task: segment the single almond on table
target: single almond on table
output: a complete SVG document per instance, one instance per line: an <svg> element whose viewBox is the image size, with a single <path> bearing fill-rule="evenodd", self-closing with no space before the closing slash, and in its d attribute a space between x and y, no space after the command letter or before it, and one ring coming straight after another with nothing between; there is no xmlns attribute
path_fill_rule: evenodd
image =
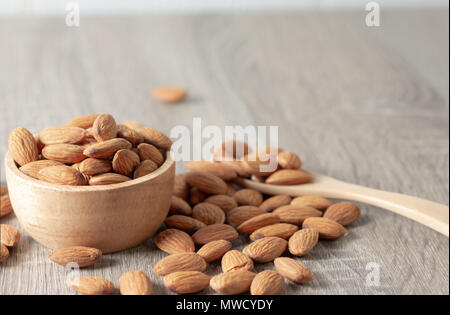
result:
<svg viewBox="0 0 450 315"><path fill-rule="evenodd" d="M281 293L284 289L285 285L285 281L283 277L278 273L272 270L264 270L256 275L252 282L250 289L251 295L277 295Z"/></svg>
<svg viewBox="0 0 450 315"><path fill-rule="evenodd" d="M250 234L262 227L275 224L280 222L280 218L278 215L271 213L266 213L262 214L245 221L241 224L237 228L240 233L246 234Z"/></svg>
<svg viewBox="0 0 450 315"><path fill-rule="evenodd" d="M197 271L202 272L206 270L206 262L202 257L195 253L179 253L177 254L173 254L162 259L154 267L154 273L161 276L165 276L174 272L181 271Z"/></svg>
<svg viewBox="0 0 450 315"><path fill-rule="evenodd" d="M241 206L232 210L227 213L227 222L232 225L237 226L238 226L244 222L252 218L262 214L265 214L266 212L257 207L253 206Z"/></svg>
<svg viewBox="0 0 450 315"><path fill-rule="evenodd" d="M138 155L132 151L128 149L121 149L115 153L112 163L113 170L117 173L130 177L133 173L134 169L139 165L140 159Z"/></svg>
<svg viewBox="0 0 450 315"><path fill-rule="evenodd" d="M263 197L261 193L255 190L251 189L241 189L235 193L233 197L239 205L244 205L259 206L263 201Z"/></svg>
<svg viewBox="0 0 450 315"><path fill-rule="evenodd" d="M319 218L313 217L305 220L303 224L303 228L308 228L313 229L319 232L319 238L324 239L328 239L333 240L338 239L348 234L348 232L342 225L335 221L331 220L327 218Z"/></svg>
<svg viewBox="0 0 450 315"><path fill-rule="evenodd" d="M286 223L279 223L277 224L270 225L260 228L255 231L250 235L250 239L254 241L265 237L269 237L272 236L287 239L293 235L298 229L298 226Z"/></svg>
<svg viewBox="0 0 450 315"><path fill-rule="evenodd" d="M88 276L84 276L80 277L76 277L68 280L67 283L68 286L78 292L87 295L105 295L112 294L114 290L114 284L106 279L100 277Z"/></svg>
<svg viewBox="0 0 450 315"><path fill-rule="evenodd" d="M210 282L210 277L202 272L196 271L179 271L170 274L164 277L164 283L167 288L173 292L179 294L186 294L197 293L202 291L208 287Z"/></svg>
<svg viewBox="0 0 450 315"><path fill-rule="evenodd" d="M206 226L204 223L198 220L188 216L184 215L174 215L167 217L165 220L165 224L169 227L175 228L183 231L187 233L191 234Z"/></svg>
<svg viewBox="0 0 450 315"><path fill-rule="evenodd" d="M158 169L158 165L154 162L150 160L147 160L143 161L136 167L134 171L133 176L134 179L145 176L153 172Z"/></svg>
<svg viewBox="0 0 450 315"><path fill-rule="evenodd" d="M142 143L137 146L138 154L140 158L141 161L147 160L151 160L159 166L163 165L164 159L163 155L158 148L153 145L145 143Z"/></svg>
<svg viewBox="0 0 450 315"><path fill-rule="evenodd" d="M223 212L227 213L229 211L237 207L238 205L234 198L227 195L212 195L205 199L204 202L208 203L213 204L221 208Z"/></svg>
<svg viewBox="0 0 450 315"><path fill-rule="evenodd" d="M216 292L229 295L241 294L249 291L252 282L255 276L255 273L245 270L237 270L217 275L211 278L210 285Z"/></svg>
<svg viewBox="0 0 450 315"><path fill-rule="evenodd" d="M188 216L192 214L192 209L190 205L184 200L183 199L176 196L172 196L171 199L171 203L170 207L169 212L172 215L176 215L176 214Z"/></svg>
<svg viewBox="0 0 450 315"><path fill-rule="evenodd" d="M80 145L68 144L53 144L51 145L46 145L42 150L42 155L47 159L57 161L62 163L69 164L80 162L88 157L82 153L85 151L84 147Z"/></svg>
<svg viewBox="0 0 450 315"><path fill-rule="evenodd" d="M292 152L285 151L278 154L278 162L282 169L300 169L302 165L302 161L300 159L298 155Z"/></svg>
<svg viewBox="0 0 450 315"><path fill-rule="evenodd" d="M121 124L117 126L117 137L126 139L128 141L133 145L133 147L137 146L144 141L143 137L138 131L127 126L122 124Z"/></svg>
<svg viewBox="0 0 450 315"><path fill-rule="evenodd" d="M59 144L76 144L82 142L87 135L86 130L82 128L70 126L56 126L52 127L49 127L43 130L39 134L39 140L42 144L46 145Z"/></svg>
<svg viewBox="0 0 450 315"><path fill-rule="evenodd" d="M198 204L193 208L193 212L192 217L206 224L207 225L223 223L225 222L225 214L222 209L215 205L209 203L203 202Z"/></svg>
<svg viewBox="0 0 450 315"><path fill-rule="evenodd" d="M324 211L330 206L333 204L331 201L326 198L319 196L309 195L305 195L303 196L297 197L292 200L291 204L293 205L304 206L308 206L319 210Z"/></svg>
<svg viewBox="0 0 450 315"><path fill-rule="evenodd" d="M253 269L254 265L252 259L248 256L240 251L236 250L230 250L222 257L221 266L222 266L222 270L224 273L238 270L242 269L250 271Z"/></svg>
<svg viewBox="0 0 450 315"><path fill-rule="evenodd" d="M237 174L234 168L222 163L215 163L207 161L192 161L184 163L186 168L192 171L201 171L205 172L210 173L223 179L224 180L231 180L237 177Z"/></svg>
<svg viewBox="0 0 450 315"><path fill-rule="evenodd" d="M98 116L98 114L88 114L73 119L66 123L66 126L70 126L79 127L85 129L87 129L93 126L94 122Z"/></svg>
<svg viewBox="0 0 450 315"><path fill-rule="evenodd" d="M6 216L7 215L13 211L13 209L10 200L9 195L2 195L0 198L0 217Z"/></svg>
<svg viewBox="0 0 450 315"><path fill-rule="evenodd" d="M287 245L287 241L281 238L277 237L265 237L255 241L244 248L243 252L256 262L263 263L271 261L280 256L285 252Z"/></svg>
<svg viewBox="0 0 450 315"><path fill-rule="evenodd" d="M65 267L68 263L75 263L81 268L90 266L100 261L102 256L101 250L95 248L80 246L73 246L75 247L62 248L57 250L53 252L49 255L49 259L58 264Z"/></svg>
<svg viewBox="0 0 450 315"><path fill-rule="evenodd" d="M293 255L301 257L307 254L317 245L319 238L319 233L315 230L310 229L306 228L298 231L292 235L289 239L288 244L289 252Z"/></svg>
<svg viewBox="0 0 450 315"><path fill-rule="evenodd" d="M146 274L141 271L137 270L132 270L122 275L119 279L119 287L121 295L152 295L152 282Z"/></svg>
<svg viewBox="0 0 450 315"><path fill-rule="evenodd" d="M154 145L160 149L167 150L172 146L172 141L165 135L159 131L155 129L147 127L143 128L138 129L138 131L144 138L144 142L150 144Z"/></svg>
<svg viewBox="0 0 450 315"><path fill-rule="evenodd" d="M195 187L191 187L189 195L190 195L189 202L193 205L195 205L204 201L208 196L209 195L199 190Z"/></svg>
<svg viewBox="0 0 450 315"><path fill-rule="evenodd" d="M183 88L171 86L161 86L153 89L151 93L152 97L153 97L158 100L165 103L174 103L182 101L186 97L187 93L187 90Z"/></svg>
<svg viewBox="0 0 450 315"><path fill-rule="evenodd" d="M200 248L197 252L197 254L204 258L206 262L211 262L220 259L224 254L230 250L231 250L232 246L231 242L224 240L216 240L218 241L214 241L207 243Z"/></svg>
<svg viewBox="0 0 450 315"><path fill-rule="evenodd" d="M288 223L296 225L301 225L304 221L306 219L310 217L321 217L323 213L315 208L304 206L289 205L285 205L276 209L271 213L278 215L280 219L280 222L284 223Z"/></svg>
<svg viewBox="0 0 450 315"><path fill-rule="evenodd" d="M1 263L7 260L9 256L9 251L7 247L1 243L0 244L0 263Z"/></svg>
<svg viewBox="0 0 450 315"><path fill-rule="evenodd" d="M155 245L160 249L169 254L173 254L187 252L195 252L195 246L193 241L191 237L186 233L180 230L174 229L168 229L163 231L156 236L154 240Z"/></svg>
<svg viewBox="0 0 450 315"><path fill-rule="evenodd" d="M186 182L191 186L195 187L201 191L206 193L213 194L226 194L227 190L227 186L225 182L220 178L212 174L198 171L188 172L185 178Z"/></svg>
<svg viewBox="0 0 450 315"><path fill-rule="evenodd" d="M26 129L22 127L18 127L11 131L8 137L8 148L11 155L15 162L20 166L22 166L28 163L39 160L39 152L38 148L37 143L33 135Z"/></svg>
<svg viewBox="0 0 450 315"><path fill-rule="evenodd" d="M111 139L116 138L117 134L117 125L115 119L109 114L99 114L93 124L92 129L93 135L97 141L101 142L102 141L110 140Z"/></svg>
<svg viewBox="0 0 450 315"><path fill-rule="evenodd" d="M8 190L6 186L0 185L0 196L2 196L8 193Z"/></svg>
<svg viewBox="0 0 450 315"><path fill-rule="evenodd" d="M315 277L311 270L296 260L286 257L275 258L274 263L275 267L280 274L290 280L296 283L301 284L309 282L315 279Z"/></svg>
<svg viewBox="0 0 450 315"><path fill-rule="evenodd" d="M116 152L122 149L131 149L132 147L131 143L125 139L119 138L109 140L105 141L91 144L86 148L84 149L83 154L89 157L95 158L106 159L113 157Z"/></svg>
<svg viewBox="0 0 450 315"><path fill-rule="evenodd" d="M225 240L232 241L238 238L239 234L234 228L229 225L225 224L211 224L213 225L208 225L200 229L192 235L192 240L193 238L195 244L201 245L217 240Z"/></svg>
<svg viewBox="0 0 450 315"><path fill-rule="evenodd" d="M332 205L328 207L323 216L324 217L335 221L339 223L344 226L350 225L357 220L360 216L360 210L358 206L350 202L340 202Z"/></svg>
<svg viewBox="0 0 450 315"><path fill-rule="evenodd" d="M14 226L6 224L0 224L0 242L4 245L8 247L15 247L18 243L20 239L20 233Z"/></svg>
<svg viewBox="0 0 450 315"><path fill-rule="evenodd" d="M107 185L120 183L125 182L130 180L132 179L128 177L120 174L112 173L106 173L102 174L96 175L89 179L89 185Z"/></svg>
<svg viewBox="0 0 450 315"><path fill-rule="evenodd" d="M314 180L313 176L306 172L301 170L282 169L275 172L266 179L266 184L279 185L292 185L308 183L312 182Z"/></svg>
<svg viewBox="0 0 450 315"><path fill-rule="evenodd" d="M184 200L188 200L189 187L185 180L186 174L179 174L175 176L174 184L174 188L173 195L178 197Z"/></svg>
<svg viewBox="0 0 450 315"><path fill-rule="evenodd" d="M92 176L100 174L109 172L112 170L112 166L110 161L101 159L91 158L87 158L80 163L78 168L81 173Z"/></svg>
<svg viewBox="0 0 450 315"><path fill-rule="evenodd" d="M31 177L38 179L39 177L39 171L46 167L53 166L64 165L63 163L51 160L37 160L39 161L34 161L26 164L20 167L19 170L25 174Z"/></svg>
<svg viewBox="0 0 450 315"><path fill-rule="evenodd" d="M265 211L268 212L282 206L287 205L291 202L291 197L287 195L277 195L267 199L261 204L259 206L260 209Z"/></svg>
<svg viewBox="0 0 450 315"><path fill-rule="evenodd" d="M78 171L76 169L66 165L60 165L58 166L52 166L44 168L38 172L38 177L40 180L55 184L66 185L75 185L73 186L88 185L88 180Z"/></svg>

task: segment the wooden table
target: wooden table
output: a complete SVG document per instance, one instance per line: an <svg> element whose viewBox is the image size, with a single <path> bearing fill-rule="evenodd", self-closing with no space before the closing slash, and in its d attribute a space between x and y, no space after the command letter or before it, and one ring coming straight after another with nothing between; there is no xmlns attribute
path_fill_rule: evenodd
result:
<svg viewBox="0 0 450 315"><path fill-rule="evenodd" d="M280 146L300 153L307 169L322 172L346 181L371 187L409 194L449 204L449 72L448 12L427 11L410 13L382 12L380 28L369 28L364 24L365 12L341 13L180 16L150 16L94 19L82 16L80 28L66 28L63 18L45 19L0 19L0 62L1 156L7 151L7 133L19 124L36 133L44 127L61 124L75 116L93 112L109 112L119 120L134 119L167 132L175 125L191 126L193 117L201 117L204 125L279 125ZM288 285L285 294L449 294L449 239L409 220L374 207L362 205L362 217L350 230L350 236L336 242L322 242L311 255L301 260L316 273L316 280L308 285ZM63 282L70 272L46 259L50 251L34 241L23 231L22 240L7 262L0 266L0 294L72 294ZM161 279L152 273L152 266L164 255L149 240L139 247L120 253L105 256L100 264L81 271L82 275L104 276L117 284L119 276L130 269L140 269L149 274L155 285L155 293L167 294ZM187 86L190 96L186 102L175 105L163 105L151 99L149 92L152 87L163 84ZM20 226L13 214L2 222ZM377 286L371 272L378 268L381 276ZM219 264L212 264L207 271L212 274L220 271ZM235 243L241 249L246 241L243 237ZM258 271L272 266L267 264L256 267ZM2 183L5 169L2 162Z"/></svg>

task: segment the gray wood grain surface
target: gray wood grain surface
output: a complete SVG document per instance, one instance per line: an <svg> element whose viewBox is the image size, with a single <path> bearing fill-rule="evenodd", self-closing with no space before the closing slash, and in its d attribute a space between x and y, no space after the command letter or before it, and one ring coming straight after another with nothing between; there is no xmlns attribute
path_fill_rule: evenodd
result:
<svg viewBox="0 0 450 315"><path fill-rule="evenodd" d="M204 125L280 125L280 146L301 154L307 169L324 173L345 181L380 189L409 194L449 204L449 72L448 12L428 11L382 12L380 28L365 27L364 12L331 14L326 13L184 16L152 16L104 18L81 18L80 28L65 27L64 19L0 19L0 151L2 158L7 150L7 133L19 124L36 133L45 127L60 124L78 115L95 112L109 112L119 120L134 119L167 132L175 125L192 126L192 117L201 117ZM409 220L375 207L362 205L362 217L350 230L350 236L336 242L321 242L310 256L300 259L315 272L317 279L310 284L299 286L288 283L285 294L449 294L449 239ZM7 262L0 266L0 294L72 294L64 283L70 272L46 259L50 251L33 241L23 230L22 240ZM121 274L132 269L139 269L149 274L155 285L155 294L167 294L161 278L152 273L152 266L165 255L149 240L139 247L104 257L100 264L82 270L80 274L102 276L116 283ZM187 87L190 94L188 101L175 105L163 105L151 99L149 92L152 87L162 84L173 84ZM374 264L380 268L380 283L374 286L366 281ZM208 272L213 275L220 270L219 264L210 264ZM235 242L236 248L242 248L248 241L243 236ZM2 222L20 226L13 214ZM257 266L256 271L273 267L271 263ZM4 183L4 166L1 162L2 178Z"/></svg>

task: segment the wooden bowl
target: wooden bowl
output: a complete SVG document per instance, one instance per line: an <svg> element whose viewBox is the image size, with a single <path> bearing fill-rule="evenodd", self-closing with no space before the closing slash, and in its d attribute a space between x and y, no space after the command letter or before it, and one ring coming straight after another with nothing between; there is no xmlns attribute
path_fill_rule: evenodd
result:
<svg viewBox="0 0 450 315"><path fill-rule="evenodd" d="M34 239L48 248L55 249L78 245L97 248L106 253L119 251L136 246L152 236L159 228L168 214L173 188L175 172L175 163L169 151L166 160L162 166L151 174L123 183L99 186L70 186L53 184L37 180L26 175L19 170L8 152L5 159L6 171L6 176L10 198L15 213L21 225Z"/></svg>

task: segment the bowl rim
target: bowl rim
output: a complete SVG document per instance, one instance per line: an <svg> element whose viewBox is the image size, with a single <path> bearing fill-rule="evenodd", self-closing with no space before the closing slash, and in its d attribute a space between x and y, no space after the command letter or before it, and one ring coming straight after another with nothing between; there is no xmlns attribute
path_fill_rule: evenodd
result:
<svg viewBox="0 0 450 315"><path fill-rule="evenodd" d="M142 183L151 181L157 178L171 169L175 162L174 155L170 149L166 151L166 158L163 164L158 169L151 173L141 177L120 183L104 185L92 185L78 186L55 184L36 179L25 174L20 171L8 150L5 156L5 168L10 171L18 178L22 181L37 187L54 190L55 191L80 192L90 192L109 191L134 186Z"/></svg>

